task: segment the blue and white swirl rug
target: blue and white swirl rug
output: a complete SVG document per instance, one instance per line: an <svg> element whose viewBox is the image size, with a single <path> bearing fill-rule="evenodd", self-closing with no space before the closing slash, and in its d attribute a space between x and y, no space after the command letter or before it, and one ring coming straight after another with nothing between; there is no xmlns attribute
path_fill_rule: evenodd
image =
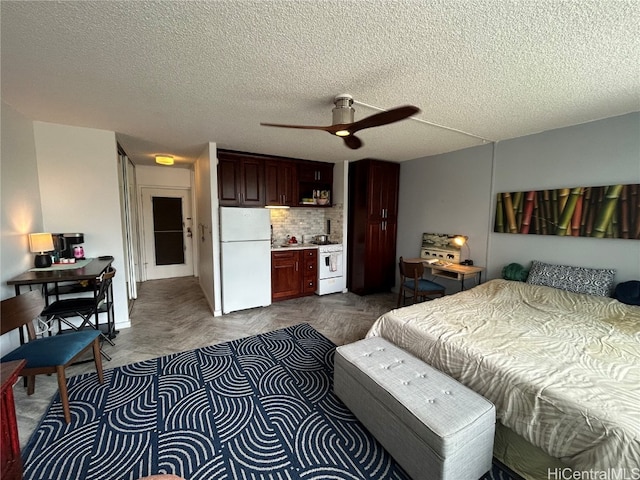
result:
<svg viewBox="0 0 640 480"><path fill-rule="evenodd" d="M382 479L408 479L403 471L332 392L333 361L335 345L310 326L304 324L268 333L137 363L105 371L105 383L100 386L94 373L68 379L72 421L65 425L59 398L55 399L23 452L24 480L80 479L85 480L134 480L154 473L173 473L189 480L241 479L245 480ZM502 479L513 478L496 464L485 478Z"/></svg>

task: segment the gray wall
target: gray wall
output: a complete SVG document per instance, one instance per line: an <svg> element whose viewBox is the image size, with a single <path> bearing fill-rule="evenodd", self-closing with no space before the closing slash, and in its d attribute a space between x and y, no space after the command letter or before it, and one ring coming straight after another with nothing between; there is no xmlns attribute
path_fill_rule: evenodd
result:
<svg viewBox="0 0 640 480"><path fill-rule="evenodd" d="M487 265L487 255L488 225L487 211L491 198L491 172L493 153L493 145L487 145L401 163L400 179L397 256L408 258L419 256L422 236L423 232L467 235L470 256L476 265ZM456 282L438 278L438 282L446 286L449 292L457 290L459 286Z"/></svg>
<svg viewBox="0 0 640 480"><path fill-rule="evenodd" d="M577 266L616 268L616 282L640 278L640 241L632 240L501 234L492 232L495 194L499 192L579 186L593 186L620 183L640 183L640 112L550 131L497 143L401 163L399 228L397 256L418 257L421 232L430 232L468 235L472 258L476 264L488 267L486 278L498 278L504 265L515 262L527 265L534 259ZM456 290L456 283L444 281L449 290Z"/></svg>
<svg viewBox="0 0 640 480"><path fill-rule="evenodd" d="M493 193L578 186L592 186L631 183L640 183L640 112L551 131L498 143L496 147ZM489 276L499 276L502 266L511 262L525 263L533 259L578 266L616 269L616 282L632 279L640 279L640 240L607 239L501 234L491 232L490 237ZM495 208L493 196L490 212Z"/></svg>

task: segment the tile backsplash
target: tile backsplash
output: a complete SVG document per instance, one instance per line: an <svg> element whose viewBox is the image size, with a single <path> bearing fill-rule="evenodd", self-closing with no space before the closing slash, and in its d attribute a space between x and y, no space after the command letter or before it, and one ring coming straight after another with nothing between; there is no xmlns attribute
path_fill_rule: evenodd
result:
<svg viewBox="0 0 640 480"><path fill-rule="evenodd" d="M273 233L276 242L281 243L286 239L287 235L295 236L299 242L302 242L303 235L318 235L327 233L327 219L331 224L331 231L329 239L333 242L342 242L343 205L339 204L329 208L320 208L314 207L306 208L274 209L270 210L271 219L271 223L273 227Z"/></svg>

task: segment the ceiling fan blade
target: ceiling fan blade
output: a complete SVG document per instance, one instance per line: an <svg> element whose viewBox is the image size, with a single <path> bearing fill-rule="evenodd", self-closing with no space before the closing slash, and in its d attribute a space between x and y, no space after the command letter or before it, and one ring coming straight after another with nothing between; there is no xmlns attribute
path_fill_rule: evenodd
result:
<svg viewBox="0 0 640 480"><path fill-rule="evenodd" d="M265 123L260 123L260 125L265 126L325 131L331 134L343 138L345 145L351 149L358 149L362 147L363 143L359 138L354 136L354 133L360 130L368 128L390 124L407 118L420 112L420 108L410 105L406 105L372 115L356 122L350 123L339 123L327 126L295 125L287 124Z"/></svg>
<svg viewBox="0 0 640 480"><path fill-rule="evenodd" d="M367 128L375 127L392 123L403 120L420 112L420 108L410 105L406 105L383 112L375 114L353 123L348 129L352 133Z"/></svg>
<svg viewBox="0 0 640 480"><path fill-rule="evenodd" d="M320 130L324 131L328 131L332 134L331 130L335 127L333 126L320 126L298 125L278 124L270 123L260 123L261 126L265 126L278 127L286 128L307 129Z"/></svg>
<svg viewBox="0 0 640 480"><path fill-rule="evenodd" d="M353 135L349 135L349 136L342 137L347 147L351 149L359 149L362 145L363 147L363 142L357 137Z"/></svg>

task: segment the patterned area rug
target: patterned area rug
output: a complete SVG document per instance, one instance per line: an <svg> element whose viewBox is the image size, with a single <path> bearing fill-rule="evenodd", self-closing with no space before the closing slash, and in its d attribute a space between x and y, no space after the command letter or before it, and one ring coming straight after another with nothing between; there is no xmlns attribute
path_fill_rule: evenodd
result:
<svg viewBox="0 0 640 480"><path fill-rule="evenodd" d="M332 392L334 344L308 325L299 325L281 330L159 358L105 371L105 383L100 386L94 373L68 379L72 421L69 425L64 423L61 405L57 397L23 452L25 480L47 479L132 480L155 473L174 473L189 480L240 479L294 480L299 479L409 479L402 470ZM515 479L496 463L484 479Z"/></svg>

